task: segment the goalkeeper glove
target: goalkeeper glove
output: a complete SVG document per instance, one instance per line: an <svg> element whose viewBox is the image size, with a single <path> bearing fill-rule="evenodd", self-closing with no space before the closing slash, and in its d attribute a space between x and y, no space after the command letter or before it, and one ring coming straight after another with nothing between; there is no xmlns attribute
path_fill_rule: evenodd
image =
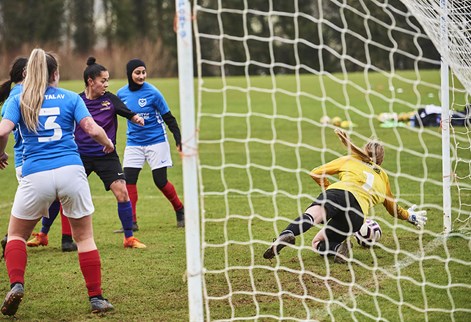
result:
<svg viewBox="0 0 471 322"><path fill-rule="evenodd" d="M407 210L409 214L409 216L408 221L413 224L419 229L422 229L426 223L427 219L426 211L424 210L418 211L416 210L417 206L413 205Z"/></svg>

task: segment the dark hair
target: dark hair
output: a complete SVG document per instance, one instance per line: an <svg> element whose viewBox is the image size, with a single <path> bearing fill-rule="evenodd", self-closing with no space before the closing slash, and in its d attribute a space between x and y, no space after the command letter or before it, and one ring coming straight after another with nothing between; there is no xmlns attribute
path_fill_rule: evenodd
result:
<svg viewBox="0 0 471 322"><path fill-rule="evenodd" d="M24 57L20 57L14 60L9 73L10 79L4 82L0 86L0 103L4 102L8 97L10 93L12 83L18 83L24 81L24 71L25 71L28 59Z"/></svg>
<svg viewBox="0 0 471 322"><path fill-rule="evenodd" d="M103 72L108 70L104 67L105 66L96 63L96 58L94 57L89 57L87 60L87 66L84 71L83 77L85 85L86 86L88 86L88 79L90 78L93 80L97 77Z"/></svg>
<svg viewBox="0 0 471 322"><path fill-rule="evenodd" d="M50 52L46 52L46 60L48 75L48 82L50 83L53 79L54 74L58 69L59 66L58 61L54 54Z"/></svg>

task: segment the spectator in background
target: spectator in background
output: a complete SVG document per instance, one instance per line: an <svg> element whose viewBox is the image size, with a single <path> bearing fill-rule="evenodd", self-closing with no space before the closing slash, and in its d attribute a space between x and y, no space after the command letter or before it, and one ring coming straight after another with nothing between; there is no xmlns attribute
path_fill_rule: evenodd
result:
<svg viewBox="0 0 471 322"><path fill-rule="evenodd" d="M177 227L184 227L184 207L178 196L173 184L167 178L167 168L173 165L167 136L164 123L168 126L176 142L177 151L181 152L181 133L177 122L160 91L152 85L146 82L146 66L144 62L138 59L131 59L126 66L128 84L117 91L117 95L128 107L132 111L144 118L144 127L139 126L128 121L127 140L123 162L128 191L133 209L134 230L138 229L137 223L136 208L138 199L137 182L139 174L146 161L151 167L154 183L171 203L176 213Z"/></svg>
<svg viewBox="0 0 471 322"><path fill-rule="evenodd" d="M73 136L75 124L79 124L93 138L102 145L105 153L114 152L114 144L106 135L105 131L95 123L81 98L76 94L58 87L59 73L57 60L50 54L39 48L33 50L28 60L22 94L14 97L8 103L4 117L0 123L0 169L4 169L7 164L8 156L5 152L9 134L17 125L23 137L23 155L22 178L16 193L11 212L5 256L6 266L10 281L11 289L7 294L0 310L5 315L12 316L16 313L24 295L25 272L27 259L26 240L30 235L39 220L58 195L65 215L69 218L74 238L77 244L79 262L88 292L92 312L96 313L112 310L113 306L102 297L101 280L101 259L94 240L91 215L94 209L87 179Z"/></svg>

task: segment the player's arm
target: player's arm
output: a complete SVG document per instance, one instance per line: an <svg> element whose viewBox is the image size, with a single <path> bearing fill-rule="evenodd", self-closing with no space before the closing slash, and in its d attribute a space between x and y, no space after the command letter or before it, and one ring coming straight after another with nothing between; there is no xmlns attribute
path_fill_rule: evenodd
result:
<svg viewBox="0 0 471 322"><path fill-rule="evenodd" d="M310 173L310 175L315 182L324 190L330 185L330 182L327 177L329 175L334 175L338 173L340 169L341 164L343 164L342 158L339 158L313 169Z"/></svg>
<svg viewBox="0 0 471 322"><path fill-rule="evenodd" d="M106 153L110 153L114 151L114 145L112 141L107 137L105 130L96 123L91 116L87 116L82 119L79 124L82 129L93 139L104 147L103 150Z"/></svg>
<svg viewBox="0 0 471 322"><path fill-rule="evenodd" d="M163 120L169 129L172 133L176 143L177 150L180 152L182 151L181 142L181 134L179 126L177 121L172 114L168 105L163 95L159 90L155 88L153 105L156 110L161 116Z"/></svg>
<svg viewBox="0 0 471 322"><path fill-rule="evenodd" d="M391 216L396 217L403 220L406 220L417 227L419 229L423 228L427 220L426 212L425 210L419 211L416 210L416 206L414 205L407 210L406 210L397 204L393 195L390 188L389 180L387 180L386 189L386 197L383 204L386 209Z"/></svg>
<svg viewBox="0 0 471 322"><path fill-rule="evenodd" d="M11 121L5 118L1 120L0 125L0 169L4 169L8 164L8 155L5 151L5 149L7 145L9 135L16 125Z"/></svg>
<svg viewBox="0 0 471 322"><path fill-rule="evenodd" d="M177 121L170 111L163 115L162 116L162 117L165 123L166 124L173 135L176 143L177 149L180 153L182 151L181 144L181 134Z"/></svg>
<svg viewBox="0 0 471 322"><path fill-rule="evenodd" d="M136 124L143 126L144 124L144 119L140 116L132 111L115 95L109 92L106 92L114 106L117 115L127 118L127 119Z"/></svg>

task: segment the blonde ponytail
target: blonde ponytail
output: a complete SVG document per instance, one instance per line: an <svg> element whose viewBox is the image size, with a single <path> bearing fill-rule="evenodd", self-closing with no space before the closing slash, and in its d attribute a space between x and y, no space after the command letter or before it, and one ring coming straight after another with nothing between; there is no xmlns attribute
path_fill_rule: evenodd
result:
<svg viewBox="0 0 471 322"><path fill-rule="evenodd" d="M55 80L55 74L58 69L57 59L50 53L46 53L44 50L37 48L32 51L26 67L26 75L23 84L23 90L20 99L20 107L23 120L28 130L33 132L37 132L39 120L39 113L43 103L45 92L49 83Z"/></svg>
<svg viewBox="0 0 471 322"><path fill-rule="evenodd" d="M34 49L29 57L26 72L26 76L23 85L23 89L20 100L21 113L25 124L29 131L36 132L38 126L39 114L44 98L45 91L48 84L48 73L46 57L46 53L41 49Z"/></svg>
<svg viewBox="0 0 471 322"><path fill-rule="evenodd" d="M384 147L379 141L375 140L371 140L363 147L365 148L360 148L353 143L345 132L339 129L335 129L335 133L339 138L343 144L347 147L349 152L356 155L360 157L362 161L367 162L372 162L381 165L383 161L384 157Z"/></svg>

